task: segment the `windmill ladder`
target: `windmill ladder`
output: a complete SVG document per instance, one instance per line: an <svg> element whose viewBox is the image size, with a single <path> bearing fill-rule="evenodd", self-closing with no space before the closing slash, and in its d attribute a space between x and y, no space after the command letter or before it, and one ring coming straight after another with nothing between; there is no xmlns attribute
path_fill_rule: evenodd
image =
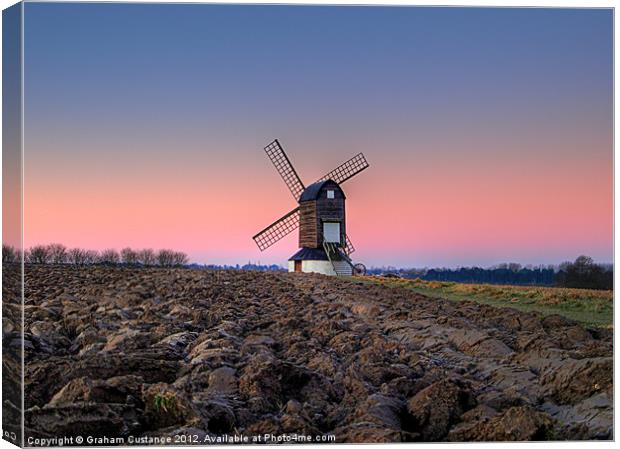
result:
<svg viewBox="0 0 620 449"><path fill-rule="evenodd" d="M351 276L353 273L353 264L350 258L345 254L341 250L337 244L332 242L323 242L323 246L329 260L332 265L334 270L338 276Z"/></svg>

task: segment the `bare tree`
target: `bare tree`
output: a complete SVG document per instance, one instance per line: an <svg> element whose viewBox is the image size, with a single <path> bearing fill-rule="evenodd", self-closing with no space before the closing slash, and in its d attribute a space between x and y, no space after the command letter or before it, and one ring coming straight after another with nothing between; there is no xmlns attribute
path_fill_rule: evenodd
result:
<svg viewBox="0 0 620 449"><path fill-rule="evenodd" d="M2 262L5 263L13 263L17 261L17 253L13 247L8 245L3 244L2 247Z"/></svg>
<svg viewBox="0 0 620 449"><path fill-rule="evenodd" d="M84 250L83 250L79 248L72 248L67 251L67 261L72 264L75 265L82 265L85 263L84 260Z"/></svg>
<svg viewBox="0 0 620 449"><path fill-rule="evenodd" d="M97 259L93 260L93 256L90 251L79 248L73 248L68 251L68 256L67 260L72 264L79 266L84 265L90 263L94 263Z"/></svg>
<svg viewBox="0 0 620 449"><path fill-rule="evenodd" d="M508 264L508 269L514 272L517 272L522 269L522 268L521 264L512 262Z"/></svg>
<svg viewBox="0 0 620 449"><path fill-rule="evenodd" d="M139 251L138 252L138 260L141 264L146 266L150 266L155 264L157 259L156 258L155 252L151 249L143 249Z"/></svg>
<svg viewBox="0 0 620 449"><path fill-rule="evenodd" d="M128 246L127 248L123 248L120 253L120 255L122 263L130 265L134 265L138 263L138 253L130 248Z"/></svg>
<svg viewBox="0 0 620 449"><path fill-rule="evenodd" d="M49 262L50 258L48 247L41 245L32 246L28 252L28 262L35 264L45 264Z"/></svg>
<svg viewBox="0 0 620 449"><path fill-rule="evenodd" d="M114 249L107 249L102 251L98 258L99 263L110 264L118 264L120 260L120 257L118 252Z"/></svg>
<svg viewBox="0 0 620 449"><path fill-rule="evenodd" d="M173 257L173 265L178 266L186 265L189 261L188 257L185 253L176 251L178 252L174 252Z"/></svg>
<svg viewBox="0 0 620 449"><path fill-rule="evenodd" d="M54 243L47 246L49 254L50 262L54 264L63 264L67 262L68 255L66 247L62 244Z"/></svg>
<svg viewBox="0 0 620 449"><path fill-rule="evenodd" d="M157 256L157 264L163 267L169 267L173 266L174 262L174 251L167 249L162 249L158 251Z"/></svg>
<svg viewBox="0 0 620 449"><path fill-rule="evenodd" d="M86 264L96 264L99 260L100 256L98 251L94 250L86 250L85 252L86 260Z"/></svg>

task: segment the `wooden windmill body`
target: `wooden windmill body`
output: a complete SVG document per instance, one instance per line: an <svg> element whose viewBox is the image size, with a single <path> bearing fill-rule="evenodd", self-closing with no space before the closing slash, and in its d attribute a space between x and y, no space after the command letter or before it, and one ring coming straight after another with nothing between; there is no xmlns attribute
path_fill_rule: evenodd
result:
<svg viewBox="0 0 620 449"><path fill-rule="evenodd" d="M264 148L267 154L298 203L298 207L288 213L257 234L253 237L261 252L299 227L299 251L289 258L288 265L289 271L302 272L313 272L331 275L347 275L366 272L363 264L353 264L350 256L354 249L346 233L345 196L341 184L365 169L369 166L363 155L359 154L307 187L304 186L277 139Z"/></svg>

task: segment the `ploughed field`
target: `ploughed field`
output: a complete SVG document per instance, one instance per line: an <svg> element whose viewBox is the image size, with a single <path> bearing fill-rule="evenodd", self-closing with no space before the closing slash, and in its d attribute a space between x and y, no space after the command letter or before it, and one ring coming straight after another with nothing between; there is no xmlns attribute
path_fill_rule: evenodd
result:
<svg viewBox="0 0 620 449"><path fill-rule="evenodd" d="M206 435L280 435L335 436L337 442L612 439L612 330L586 328L558 315L545 316L466 301L457 302L423 296L409 289L307 274L131 268L27 266L25 318L26 437L190 435L202 444ZM9 320L18 320L18 307L5 305L4 345L16 345L20 336Z"/></svg>

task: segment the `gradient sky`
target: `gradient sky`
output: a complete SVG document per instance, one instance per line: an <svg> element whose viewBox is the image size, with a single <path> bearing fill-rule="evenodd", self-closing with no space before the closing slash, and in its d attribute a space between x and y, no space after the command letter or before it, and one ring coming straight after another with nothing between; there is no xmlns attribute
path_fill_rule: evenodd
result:
<svg viewBox="0 0 620 449"><path fill-rule="evenodd" d="M249 260L281 264L298 249L296 232L261 254L250 236L297 205L261 149L274 138L279 138L306 184L362 150L372 167L343 185L347 198L347 231L357 249L354 259L372 265L425 266L489 265L500 262L557 263L585 253L605 263L613 258L612 147L612 10L438 8L73 4L25 4L25 245L54 242L98 249L110 247L169 247L186 251L194 262L243 263Z"/></svg>

